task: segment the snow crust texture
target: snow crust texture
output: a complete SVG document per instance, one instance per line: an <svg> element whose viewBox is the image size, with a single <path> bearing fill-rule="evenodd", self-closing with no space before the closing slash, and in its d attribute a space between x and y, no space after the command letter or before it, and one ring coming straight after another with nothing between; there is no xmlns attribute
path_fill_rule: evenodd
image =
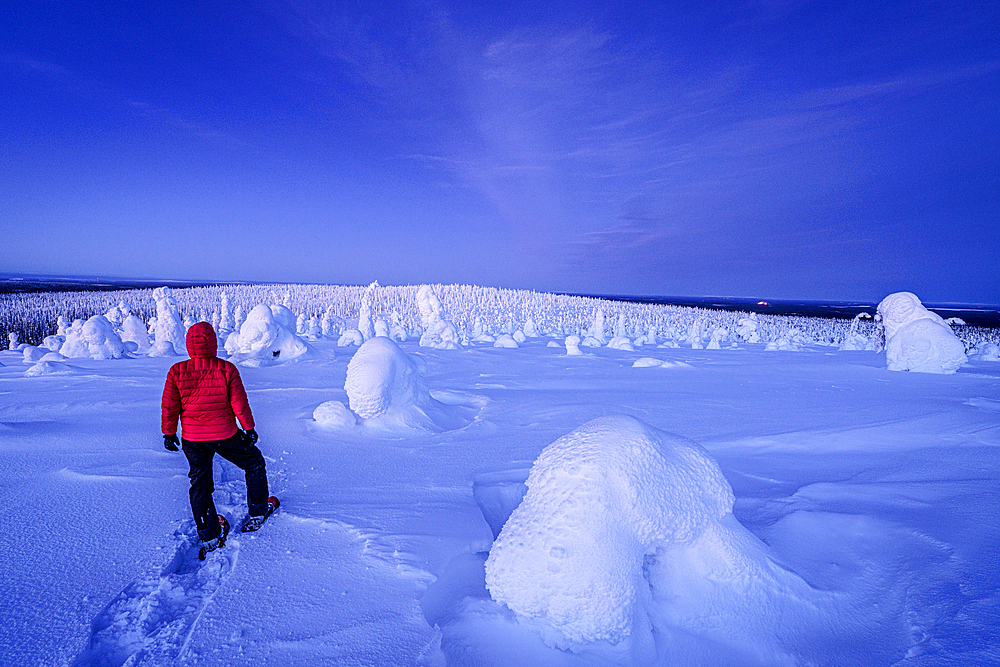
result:
<svg viewBox="0 0 1000 667"><path fill-rule="evenodd" d="M917 296L909 292L898 292L885 297L878 307L885 330L887 366L889 370L945 374L953 373L967 361L964 345L954 334L948 324L941 317L924 307Z"/></svg>
<svg viewBox="0 0 1000 667"><path fill-rule="evenodd" d="M709 528L730 515L735 495L712 457L695 442L657 430L630 416L612 416L592 420L546 447L535 462L526 483L528 490L522 504L512 513L491 550L486 565L486 582L493 599L506 605L522 618L538 619L555 630L571 645L606 640L616 644L630 634L633 606L645 585L642 571L645 556L656 552L658 546L693 542Z"/></svg>

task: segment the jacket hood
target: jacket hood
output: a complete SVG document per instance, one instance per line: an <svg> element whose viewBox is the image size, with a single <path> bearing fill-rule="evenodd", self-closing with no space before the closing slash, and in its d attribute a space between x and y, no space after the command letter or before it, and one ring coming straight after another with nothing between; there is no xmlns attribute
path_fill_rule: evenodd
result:
<svg viewBox="0 0 1000 667"><path fill-rule="evenodd" d="M211 324L204 322L200 322L191 326L188 330L186 336L186 345L188 353L191 358L209 358L217 356L217 336Z"/></svg>

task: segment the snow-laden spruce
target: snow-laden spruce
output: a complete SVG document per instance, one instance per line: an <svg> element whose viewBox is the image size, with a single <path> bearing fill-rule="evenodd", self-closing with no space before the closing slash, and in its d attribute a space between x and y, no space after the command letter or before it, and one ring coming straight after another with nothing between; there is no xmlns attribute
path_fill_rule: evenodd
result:
<svg viewBox="0 0 1000 667"><path fill-rule="evenodd" d="M456 349L461 347L458 333L455 325L443 316L441 302L430 285L423 285L418 289L416 297L424 332L420 339L420 346L442 349Z"/></svg>
<svg viewBox="0 0 1000 667"><path fill-rule="evenodd" d="M368 340L372 338L376 335L375 328L371 313L371 307L372 291L378 287L378 282L376 281L369 285L365 292L360 305L358 324L358 331L362 334L363 340Z"/></svg>
<svg viewBox="0 0 1000 667"><path fill-rule="evenodd" d="M871 320L872 316L865 312L861 312L851 321L851 327L844 340L838 348L842 351L880 351L876 342L859 331L859 326L863 320Z"/></svg>
<svg viewBox="0 0 1000 667"><path fill-rule="evenodd" d="M885 329L887 366L889 370L945 374L953 373L967 361L964 345L955 335L943 318L924 307L917 296L909 292L898 292L885 297L877 308Z"/></svg>
<svg viewBox="0 0 1000 667"><path fill-rule="evenodd" d="M790 590L807 597L809 588L798 577L775 566L765 554L765 547L732 516L734 493L711 454L694 442L656 429L630 416L611 416L592 420L544 448L528 475L525 499L507 520L486 561L486 584L493 599L506 605L521 619L540 625L550 642L566 648L601 641L618 643L632 635L637 607L656 603L661 614L688 632L701 632L701 625L724 616L747 616L738 622L761 629L751 617L781 603ZM652 601L650 590L654 577L664 592L661 599Z"/></svg>
<svg viewBox="0 0 1000 667"><path fill-rule="evenodd" d="M186 329L173 293L169 287L164 286L153 290L153 297L156 303L156 311L154 335L154 344L149 356L172 356L186 350Z"/></svg>
<svg viewBox="0 0 1000 667"><path fill-rule="evenodd" d="M531 330L545 338L581 337L581 347L600 347L607 344L611 328L631 339L633 347L656 344L662 347L715 348L710 337L723 328L731 344L773 344L772 349L793 349L814 345L842 345L853 337L846 349L859 346L876 351L882 349L881 329L871 320L753 314L668 305L630 303L592 298L463 285L403 286L271 285L228 285L167 290L157 289L61 293L0 294L0 336L16 335L15 349L24 342L38 346L45 337L56 332L56 320L68 322L105 313L123 322L129 311L149 324L148 333L154 337L165 322L193 323L201 319L217 324L220 343L226 339L228 327L237 332L245 314L260 303L280 303L294 313L298 324L319 320L319 332L302 332L302 337L339 338L347 329L370 319L375 333L380 319L390 324L389 336L397 341L430 333L424 344L442 346L490 343L501 333L532 340ZM999 329L963 325L954 330L969 351L984 342L1000 343ZM169 342L163 335L148 353L152 356L183 353L182 335ZM358 338L343 338L344 345L361 344L367 336L353 327ZM161 308L172 299L177 313L164 318ZM425 327L424 316L429 314L433 327ZM361 318L365 308L370 317Z"/></svg>
<svg viewBox="0 0 1000 667"><path fill-rule="evenodd" d="M313 348L295 334L295 317L287 307L280 305L269 306L262 304L252 309L238 331L231 333L225 343L225 349L233 362L251 366L259 366L281 363L302 358L313 352Z"/></svg>
<svg viewBox="0 0 1000 667"><path fill-rule="evenodd" d="M112 324L102 315L95 315L84 322L76 321L69 330L65 341L59 351L65 357L70 358L117 359L122 357L125 353L125 345L116 332Z"/></svg>
<svg viewBox="0 0 1000 667"><path fill-rule="evenodd" d="M351 410L364 419L372 419L383 415L393 407L399 409L418 404L429 398L428 390L413 361L396 343L385 337L374 337L361 346L349 363L344 387L348 395Z"/></svg>

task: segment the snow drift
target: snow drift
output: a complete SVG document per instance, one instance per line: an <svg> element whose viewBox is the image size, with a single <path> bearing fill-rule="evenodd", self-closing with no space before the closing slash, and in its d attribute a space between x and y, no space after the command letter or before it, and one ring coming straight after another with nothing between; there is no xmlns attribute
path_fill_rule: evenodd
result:
<svg viewBox="0 0 1000 667"><path fill-rule="evenodd" d="M526 481L527 494L505 524L486 561L486 585L493 599L508 606L521 620L538 625L549 643L566 648L604 641L616 644L640 631L639 644L646 643L652 656L654 640L648 629L651 617L662 630L669 626L698 635L719 634L712 641L736 641L759 645L768 641L754 636L768 620L768 612L788 601L803 608L812 591L801 579L775 565L766 554L766 547L732 516L734 493L709 452L692 441L657 430L630 416L612 416L592 420L546 447L535 462ZM726 637L733 627L748 627L748 637ZM762 652L773 655L772 645Z"/></svg>
<svg viewBox="0 0 1000 667"><path fill-rule="evenodd" d="M885 297L879 305L878 310L885 330L887 366L888 370L946 374L954 372L967 361L964 345L954 334L949 326L941 317L925 308L916 295L908 292L898 292Z"/></svg>

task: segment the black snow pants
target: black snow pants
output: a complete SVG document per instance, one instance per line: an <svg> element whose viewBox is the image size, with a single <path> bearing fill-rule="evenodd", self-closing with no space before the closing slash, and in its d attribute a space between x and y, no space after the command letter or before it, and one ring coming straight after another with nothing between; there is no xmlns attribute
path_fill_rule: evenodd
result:
<svg viewBox="0 0 1000 667"><path fill-rule="evenodd" d="M265 514L267 508L268 488L264 459L258 447L244 442L240 431L233 436L222 441L193 441L182 439L182 449L189 462L190 494L190 501L199 537L203 540L212 540L220 534L220 526L212 495L214 491L213 458L216 453L245 471L249 515L258 516Z"/></svg>

